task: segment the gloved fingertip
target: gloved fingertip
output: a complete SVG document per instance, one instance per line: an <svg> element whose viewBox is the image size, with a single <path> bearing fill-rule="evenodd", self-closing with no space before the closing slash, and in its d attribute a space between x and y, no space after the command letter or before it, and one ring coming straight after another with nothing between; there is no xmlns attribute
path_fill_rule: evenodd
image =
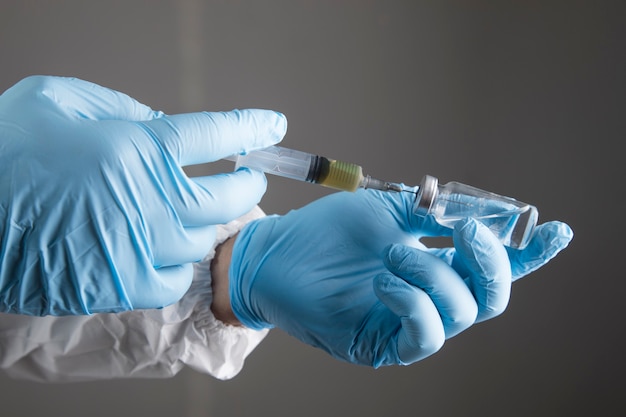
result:
<svg viewBox="0 0 626 417"><path fill-rule="evenodd" d="M273 112L278 116L276 124L276 127L277 131L281 132L284 134L286 132L287 128L288 125L286 116L283 113L276 111Z"/></svg>
<svg viewBox="0 0 626 417"><path fill-rule="evenodd" d="M487 228L474 218L465 218L460 220L455 224L453 234L453 238L460 239L467 241L470 241L475 238L478 233L480 228Z"/></svg>
<svg viewBox="0 0 626 417"><path fill-rule="evenodd" d="M555 221L540 225L537 229L537 236L534 236L525 254L526 262L530 261L534 257L538 263L544 264L554 257L568 246L573 238L573 230L565 223Z"/></svg>
<svg viewBox="0 0 626 417"><path fill-rule="evenodd" d="M477 220L470 217L459 222L455 226L453 236L454 246L468 268L473 271L476 276L483 277L488 280L504 278L505 274L510 276L509 267L509 263L506 249L489 228Z"/></svg>
<svg viewBox="0 0 626 417"><path fill-rule="evenodd" d="M414 263L413 258L415 257L414 253L414 249L401 244L396 243L389 245L386 249L386 255L384 259L385 265L393 271L399 271L403 270L405 265Z"/></svg>
<svg viewBox="0 0 626 417"><path fill-rule="evenodd" d="M569 245L574 235L573 231L567 224L557 221L553 221L537 226L535 233L529 245L523 251L509 250L514 280L521 278L540 268L554 258Z"/></svg>
<svg viewBox="0 0 626 417"><path fill-rule="evenodd" d="M408 284L401 278L389 273L382 273L375 276L373 280L373 284L375 289L375 292L379 295L383 293L386 294L392 293L396 291L400 288L405 288Z"/></svg>
<svg viewBox="0 0 626 417"><path fill-rule="evenodd" d="M375 275L373 282L374 292L381 302L387 306L393 313L400 317L411 315L415 308L415 297L418 290L401 278L389 273Z"/></svg>
<svg viewBox="0 0 626 417"><path fill-rule="evenodd" d="M457 222L454 227L453 238L454 246L458 248L468 248L474 246L483 246L480 242L484 239L490 240L489 235L485 232L491 233L486 226L475 219L471 218L466 218Z"/></svg>
<svg viewBox="0 0 626 417"><path fill-rule="evenodd" d="M386 294L388 291L392 283L391 280L391 276L388 274L379 274L374 277L373 282L374 289L376 294L380 297L381 294Z"/></svg>
<svg viewBox="0 0 626 417"><path fill-rule="evenodd" d="M539 225L536 230L536 236L534 236L527 252L532 252L531 248L536 252L539 258L546 260L550 259L568 246L573 237L573 231L567 224L555 221Z"/></svg>
<svg viewBox="0 0 626 417"><path fill-rule="evenodd" d="M562 222L555 221L548 224L549 227L544 227L542 230L544 234L549 236L551 244L563 250L572 240L574 235L573 231L570 226Z"/></svg>
<svg viewBox="0 0 626 417"><path fill-rule="evenodd" d="M389 260L393 260L402 255L403 251L403 245L395 243L387 246L385 250L386 250Z"/></svg>
<svg viewBox="0 0 626 417"><path fill-rule="evenodd" d="M467 218L458 222L455 226L453 237L456 243L459 239L469 243L475 246L491 246L496 245L499 241L492 231L484 224L478 220L473 218Z"/></svg>
<svg viewBox="0 0 626 417"><path fill-rule="evenodd" d="M242 184L246 189L259 195L259 200L266 191L267 189L267 178L265 174L261 171L254 169L246 167L240 167L230 175L238 176Z"/></svg>
<svg viewBox="0 0 626 417"><path fill-rule="evenodd" d="M270 131L268 135L268 139L270 139L272 144L275 144L281 142L285 135L287 130L287 120L286 116L282 113L277 111L269 110L267 114L271 114L274 119L273 123L270 127ZM267 121L269 122L269 116ZM267 124L270 125L270 123Z"/></svg>
<svg viewBox="0 0 626 417"><path fill-rule="evenodd" d="M257 169L253 169L245 166L240 166L234 171L240 173L243 175L250 175L252 178L266 182L267 180L265 173Z"/></svg>

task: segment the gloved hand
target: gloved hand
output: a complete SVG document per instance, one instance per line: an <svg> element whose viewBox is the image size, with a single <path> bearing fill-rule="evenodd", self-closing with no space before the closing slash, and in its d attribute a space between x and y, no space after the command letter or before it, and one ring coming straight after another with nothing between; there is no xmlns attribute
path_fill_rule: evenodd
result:
<svg viewBox="0 0 626 417"><path fill-rule="evenodd" d="M182 166L213 161L229 155L270 146L280 141L286 130L285 117L273 111L257 110L169 115L154 111L123 94L77 79L35 76L23 80L0 95L0 311L38 315L83 314L160 307L176 302L187 291L192 279L192 262L200 260L211 247L215 231L213 225L234 219L253 208L265 191L266 181L262 173L242 169L237 172L191 179L185 175Z"/></svg>
<svg viewBox="0 0 626 417"><path fill-rule="evenodd" d="M540 267L566 247L573 234L565 223L553 222L539 226L530 243L522 252L505 248L483 224L471 219L458 223L453 231L437 225L431 217L421 218L412 214L413 193L386 193L362 189L355 193L336 193L282 216L270 216L247 225L235 239L229 273L231 305L236 317L246 326L257 329L276 326L306 343L324 350L340 360L373 366L413 363L437 351L447 338L454 336L474 323L499 315L508 303L512 278L519 278ZM424 236L448 236L452 233L455 248L427 249L418 239Z"/></svg>

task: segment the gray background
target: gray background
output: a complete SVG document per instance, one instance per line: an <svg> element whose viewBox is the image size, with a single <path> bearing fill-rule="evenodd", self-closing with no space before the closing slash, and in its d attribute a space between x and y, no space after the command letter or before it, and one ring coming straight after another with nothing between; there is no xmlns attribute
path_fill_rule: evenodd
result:
<svg viewBox="0 0 626 417"><path fill-rule="evenodd" d="M166 416L321 415L524 416L623 415L625 384L624 273L620 267L624 254L624 165L617 147L625 137L625 7L622 1L198 1L1 1L0 6L0 91L31 74L72 75L120 90L157 109L170 113L255 107L284 111L290 122L284 145L358 163L375 176L414 184L427 172L445 181L456 180L537 204L541 221L559 219L570 223L576 234L571 246L550 264L514 286L509 309L499 318L474 327L448 342L438 354L412 366L373 370L341 363L275 330L250 357L241 375L225 383L188 370L169 380L132 380L44 386L0 377L0 415L126 416L137 415ZM272 178L262 206L268 212L283 213L329 192L319 187ZM190 167L191 176L231 167L215 165Z"/></svg>

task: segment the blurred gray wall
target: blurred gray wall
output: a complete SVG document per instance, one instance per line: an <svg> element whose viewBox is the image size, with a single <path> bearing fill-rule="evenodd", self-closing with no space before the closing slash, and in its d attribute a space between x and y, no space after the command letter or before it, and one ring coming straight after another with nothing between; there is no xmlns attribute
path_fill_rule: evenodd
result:
<svg viewBox="0 0 626 417"><path fill-rule="evenodd" d="M568 222L576 232L572 245L548 266L515 284L509 309L498 319L478 325L448 342L437 355L411 366L373 370L341 363L275 330L252 355L241 375L225 383L188 370L169 380L137 380L58 385L29 384L0 376L0 415L145 416L336 416L552 416L623 415L625 382L624 254L624 162L618 149L626 134L625 2L619 1L184 1L43 1L3 0L0 4L0 91L32 73L74 76L120 90L157 109L170 113L252 107L271 108L285 113L290 122L284 145L358 163L377 176L413 184L427 172L445 181L457 180L536 204L542 221L558 219ZM283 213L328 193L319 187L272 178L262 206L268 212ZM190 167L190 175L202 175L223 168L215 165Z"/></svg>

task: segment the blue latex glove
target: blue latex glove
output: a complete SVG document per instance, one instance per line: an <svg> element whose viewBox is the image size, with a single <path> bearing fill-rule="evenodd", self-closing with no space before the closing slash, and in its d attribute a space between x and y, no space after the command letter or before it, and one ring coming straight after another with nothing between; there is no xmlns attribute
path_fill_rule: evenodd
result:
<svg viewBox="0 0 626 417"><path fill-rule="evenodd" d="M508 303L512 279L521 277L545 264L567 245L572 237L571 229L563 223L553 222L539 226L529 246L523 252L505 248L484 225L470 219L460 222L453 231L437 225L431 217L420 218L412 214L413 193L385 193L362 189L355 193L336 193L283 216L272 216L253 222L241 231L234 244L229 273L231 304L236 317L246 326L257 329L276 326L306 343L324 350L336 358L349 362L374 366L412 363L436 352L447 338L454 336L474 323L499 315ZM453 236L454 248L428 249L418 241L421 236Z"/></svg>
<svg viewBox="0 0 626 417"><path fill-rule="evenodd" d="M81 314L161 307L177 301L187 291L192 279L192 263L202 258L212 246L216 224L226 222L250 211L265 192L266 182L263 174L245 169L232 173L189 179L181 166L214 161L235 153L266 147L279 142L286 131L286 120L281 114L264 110L168 115L154 111L123 94L77 79L35 76L25 79L0 95L0 311L38 315Z"/></svg>

